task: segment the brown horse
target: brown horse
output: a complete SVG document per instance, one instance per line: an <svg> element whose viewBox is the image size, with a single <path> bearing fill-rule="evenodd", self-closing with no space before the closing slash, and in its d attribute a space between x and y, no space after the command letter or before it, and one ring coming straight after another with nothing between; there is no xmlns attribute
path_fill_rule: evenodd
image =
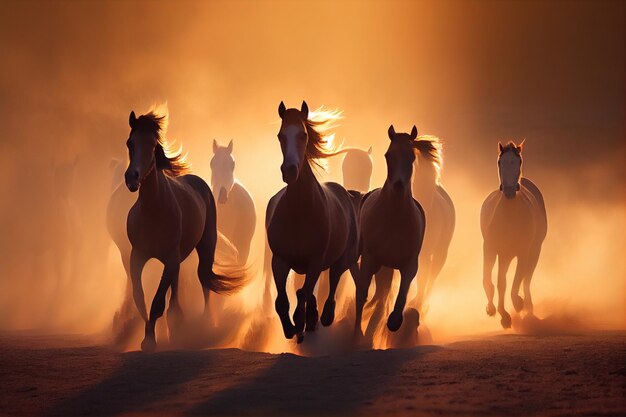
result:
<svg viewBox="0 0 626 417"><path fill-rule="evenodd" d="M282 121L278 136L283 156L281 168L283 180L288 185L272 197L268 204L266 216L266 227L269 246L272 252L272 269L278 294L274 305L281 321L285 337L291 339L295 334L299 343L303 340L303 330L314 331L318 320L317 302L313 292L321 271L330 268L330 291L321 316L322 325L327 326L334 322L335 306L335 292L342 274L349 269L355 278L358 272L358 234L356 214L350 194L339 184L331 182L320 184L314 175L311 165L319 159L333 155L323 134L324 128L336 118L336 114L316 111L310 118L307 104L303 101L301 109L288 109L281 101L278 112ZM292 322L289 316L289 302L286 290L286 281L291 269L297 273L306 275L303 287L297 291L297 303Z"/></svg>
<svg viewBox="0 0 626 417"><path fill-rule="evenodd" d="M127 226L128 237L132 247L130 255L130 273L135 303L146 324L142 350L150 351L156 349L155 324L164 311L166 293L171 287L171 293L168 314L168 322L175 322L183 316L177 297L180 263L195 249L199 257L198 276L205 295L205 312L208 312L208 292L229 293L241 288L245 281L243 271L233 268L229 276L215 274L213 270L217 237L215 201L208 185L199 177L188 173L189 167L180 152L169 156L167 141L164 136L168 115L160 115L153 111L137 118L132 111L129 118L131 130L127 143L130 162L125 174L125 182L131 192L140 191L137 200L128 213ZM143 267L150 258L156 258L164 264L164 270L148 316L146 309L141 278Z"/></svg>
<svg viewBox="0 0 626 417"><path fill-rule="evenodd" d="M383 266L399 270L401 275L399 291L394 308L387 321L387 327L392 331L398 331L403 321L403 313L410 284L417 274L418 266L418 259L423 240L426 222L424 212L419 203L412 197L410 185L415 157L417 130L414 125L411 134L401 133L397 134L392 125L387 132L391 142L385 155L388 171L386 180L382 188L374 190L366 195L361 203L360 222L362 255L360 276L356 284L356 305L355 338L359 340L362 336L361 322L363 309L372 277Z"/></svg>
<svg viewBox="0 0 626 417"><path fill-rule="evenodd" d="M533 307L530 289L530 283L540 255L542 245L547 233L547 217L543 197L537 186L530 180L521 175L523 142L518 146L511 141L507 145L498 144L499 149L498 164L500 183L500 188L489 195L485 200L481 209L481 229L484 240L483 251L484 256L483 285L488 299L487 314L491 316L495 315L496 309L493 303L494 287L491 278L493 267L497 256L498 260L497 286L498 290L498 311L501 316L501 323L504 328L511 328L511 318L505 307L504 298L506 290L506 274L513 257L518 260L511 291L512 303L517 312L523 310L532 313ZM524 300L518 295L521 283L524 283Z"/></svg>

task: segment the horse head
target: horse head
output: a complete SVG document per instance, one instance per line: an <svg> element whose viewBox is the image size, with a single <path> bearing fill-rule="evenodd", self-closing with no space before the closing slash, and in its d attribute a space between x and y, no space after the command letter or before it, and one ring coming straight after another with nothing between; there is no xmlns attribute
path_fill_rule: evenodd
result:
<svg viewBox="0 0 626 417"><path fill-rule="evenodd" d="M388 130L388 135L390 140L390 144L385 156L387 167L387 183L397 192L403 192L409 189L413 172L413 164L416 158L413 144L417 136L417 129L414 125L410 134L406 133L396 133L392 124Z"/></svg>
<svg viewBox="0 0 626 417"><path fill-rule="evenodd" d="M306 154L308 142L308 132L306 124L308 117L309 111L307 103L304 100L300 110L293 108L287 109L281 100L278 110L279 115L282 121L278 136L283 156L283 162L281 166L282 177L285 183L290 184L298 180L303 164L307 162Z"/></svg>
<svg viewBox="0 0 626 417"><path fill-rule="evenodd" d="M514 198L520 189L520 184L522 161L523 141L518 147L514 142L510 141L507 145L503 146L499 141L498 145L499 151L498 162L498 166L500 181L500 189L508 199Z"/></svg>
<svg viewBox="0 0 626 417"><path fill-rule="evenodd" d="M214 139L213 144L213 151L214 155L210 161L211 173L211 183L213 191L218 197L217 199L218 203L222 204L226 203L234 184L234 178L235 160L232 154L233 148L233 141L231 140L227 146L221 147Z"/></svg>

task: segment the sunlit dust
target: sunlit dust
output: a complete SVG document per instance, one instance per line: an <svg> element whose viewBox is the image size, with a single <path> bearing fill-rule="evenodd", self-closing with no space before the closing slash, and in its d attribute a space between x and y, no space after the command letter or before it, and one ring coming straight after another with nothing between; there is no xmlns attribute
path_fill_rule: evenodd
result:
<svg viewBox="0 0 626 417"><path fill-rule="evenodd" d="M387 172L384 155L389 143L386 130L392 122L399 132L409 132L414 124L425 137L440 136L446 160L433 162L456 207L456 226L446 262L420 318L408 311L401 331L393 335L384 327L398 288L395 282L382 312L365 307L363 330L379 315L381 321L370 329L375 349L442 343L490 333L559 334L626 327L625 232L623 95L623 64L616 69L609 57L584 45L574 48L569 38L578 35L578 24L564 27L552 46L560 54L537 53L527 57L533 64L516 60L509 51L530 44L541 49L545 32L528 31L523 20L468 21L467 5L412 2L329 2L305 15L299 2L283 2L279 8L256 2L209 2L178 9L167 2L145 3L107 2L75 2L72 15L43 2L35 13L16 1L9 8L22 19L0 18L0 45L13 62L0 68L2 84L0 158L0 330L88 334L108 343L114 339L114 320L124 297L128 277L106 227L106 209L112 190L121 185L130 205L137 198L124 187L123 173L127 163L128 114L133 109L138 115L151 110L164 116L163 141L166 156L177 158L210 184L212 141L234 144L235 176L251 193L256 207L256 226L249 257L250 284L233 296L212 295L209 316L203 316L203 300L194 253L181 266L180 281L185 323L179 340L171 340L164 316L156 333L163 347L237 347L245 350L318 356L351 350L355 287L349 272L344 275L338 291L335 323L327 329L321 326L301 345L285 339L275 311L263 310L266 202L282 188L280 145L276 137L280 125L276 109L281 100L297 108L304 99L311 106L310 119L324 136L323 150L330 154L347 146L373 150L372 189L383 185ZM482 280L482 241L478 216L483 199L498 187L496 142L510 137L525 140L523 174L540 185L547 206L548 232L532 282L536 317L513 316L513 329L503 330L498 320L487 316ZM142 274L147 302L151 302L163 270L160 261L150 260ZM326 169L315 171L321 181L342 182L342 154L323 159ZM233 248L222 238L218 244L217 264L229 265L235 257ZM139 325L120 350L137 350L143 333ZM509 270L506 305L512 314L510 291L515 261ZM287 281L292 311L295 303L294 276ZM576 65L582 60L595 63L587 69ZM358 7L359 19L338 18L351 15ZM548 56L551 70L542 70ZM417 291L413 282L409 298Z"/></svg>

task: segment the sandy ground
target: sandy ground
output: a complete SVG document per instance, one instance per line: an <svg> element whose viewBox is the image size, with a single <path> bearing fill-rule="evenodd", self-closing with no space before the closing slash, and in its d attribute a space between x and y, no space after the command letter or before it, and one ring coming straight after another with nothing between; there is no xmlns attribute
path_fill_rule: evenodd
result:
<svg viewBox="0 0 626 417"><path fill-rule="evenodd" d="M106 346L94 346L87 338L38 336L11 333L0 334L0 414L28 416L117 415L149 416L190 414L224 416L249 415L387 415L436 416L515 415L560 416L581 415L626 416L626 332L603 332L569 336L526 336L512 335L488 336L444 345L422 346L403 350L367 351L315 358L247 352L234 349L165 351L151 354L136 352L120 353Z"/></svg>

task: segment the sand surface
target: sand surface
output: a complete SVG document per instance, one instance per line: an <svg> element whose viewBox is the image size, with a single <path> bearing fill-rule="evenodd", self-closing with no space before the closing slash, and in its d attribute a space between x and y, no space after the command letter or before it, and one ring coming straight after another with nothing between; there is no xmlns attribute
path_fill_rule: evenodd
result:
<svg viewBox="0 0 626 417"><path fill-rule="evenodd" d="M146 416L191 414L223 416L254 415L319 415L504 416L516 415L559 416L583 415L626 416L626 332L603 332L568 336L525 336L513 335L487 336L444 345L422 346L404 350L366 351L316 358L247 352L234 349L165 351L152 354L136 352L120 353L109 347L93 345L86 337L37 336L22 334L0 334L0 414L25 416L120 415Z"/></svg>

